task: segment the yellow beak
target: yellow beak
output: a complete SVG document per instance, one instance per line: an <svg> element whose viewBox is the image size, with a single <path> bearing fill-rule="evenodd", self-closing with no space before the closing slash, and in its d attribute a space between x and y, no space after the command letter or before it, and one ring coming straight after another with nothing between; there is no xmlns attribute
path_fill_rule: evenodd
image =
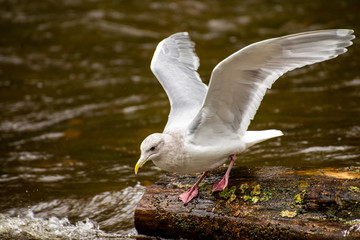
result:
<svg viewBox="0 0 360 240"><path fill-rule="evenodd" d="M137 173L142 166L148 161L148 158L144 158L142 155L136 164L135 167L134 171L135 169L135 174L137 174Z"/></svg>

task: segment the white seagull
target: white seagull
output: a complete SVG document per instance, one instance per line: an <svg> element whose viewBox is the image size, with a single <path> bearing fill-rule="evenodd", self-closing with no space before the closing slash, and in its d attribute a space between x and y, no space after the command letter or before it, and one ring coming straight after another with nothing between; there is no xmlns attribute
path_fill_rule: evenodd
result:
<svg viewBox="0 0 360 240"><path fill-rule="evenodd" d="M178 197L186 204L198 194L198 186L208 172L222 165L230 158L231 162L223 178L214 184L212 191L223 191L227 185L230 171L235 161L235 155L243 152L253 145L284 134L279 130L247 131L248 127L256 112L266 92L279 77L290 70L334 58L347 51L346 47L352 45L351 40L355 38L353 30L343 29L332 29L307 32L269 39L252 44L234 53L222 61L213 69L208 87L202 82L197 71L199 64L199 59L194 51L195 44L190 40L189 34L185 32L177 33L165 39L158 44L151 63L151 69L168 95L171 107L169 117L163 133L155 133L148 136L141 144L141 156L135 167L135 175L147 161L152 160L154 164L163 170L185 174L190 173L204 172L200 179L187 191Z"/></svg>

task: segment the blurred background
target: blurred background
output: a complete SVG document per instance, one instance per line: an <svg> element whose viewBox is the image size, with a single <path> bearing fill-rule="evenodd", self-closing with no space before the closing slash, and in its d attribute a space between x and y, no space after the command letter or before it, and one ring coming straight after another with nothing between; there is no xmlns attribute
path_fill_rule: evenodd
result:
<svg viewBox="0 0 360 240"><path fill-rule="evenodd" d="M207 1L183 0L160 1L140 0L127 1L73 0L0 0L0 238L38 239L61 238L137 237L133 222L134 209L146 187L158 179L164 172L148 162L136 177L133 168L139 157L139 144L148 134L162 131L166 123L169 107L167 96L151 72L149 66L156 45L164 38L176 32L187 31L196 45L196 51L200 59L199 74L206 84L215 65L230 54L253 42L298 32L332 28L351 28L360 38L360 2L356 0L343 1L263 0L226 1L216 0ZM237 166L353 167L360 167L360 42L358 38L345 54L335 59L293 71L280 78L265 97L249 129L256 130L272 128L283 130L285 136L255 146L238 158Z"/></svg>

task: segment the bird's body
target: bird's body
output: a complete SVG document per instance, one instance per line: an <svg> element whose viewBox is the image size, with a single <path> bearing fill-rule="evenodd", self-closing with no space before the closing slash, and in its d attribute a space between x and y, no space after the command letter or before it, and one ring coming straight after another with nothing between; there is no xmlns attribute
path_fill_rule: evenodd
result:
<svg viewBox="0 0 360 240"><path fill-rule="evenodd" d="M153 161L155 165L164 170L174 172L185 174L191 173L204 172L216 168L225 163L229 156L234 153L240 153L245 150L245 145L239 136L237 139L224 139L223 143L227 145L220 149L210 145L199 145L193 144L190 140L186 140L185 136L179 132L164 132L163 136L168 147L163 151L164 156Z"/></svg>
<svg viewBox="0 0 360 240"><path fill-rule="evenodd" d="M214 69L208 87L202 82L197 72L199 60L194 51L194 44L190 39L187 33L177 33L161 41L157 47L151 63L151 69L168 95L171 107L168 121L163 132L149 135L141 144L141 156L135 167L135 173L149 160L162 169L168 171L182 173L188 173L205 172L193 187L178 197L186 203L197 195L198 185L209 171L223 165L230 157L231 161L224 178L214 184L213 191L221 191L227 186L229 173L235 161L235 155L241 153L253 145L269 139L283 135L280 130L246 131L256 112L266 92L279 77L290 70L334 58L346 52L346 48L352 44L353 31L345 29L334 29L300 33L266 40L252 44L234 53L219 63Z"/></svg>
<svg viewBox="0 0 360 240"><path fill-rule="evenodd" d="M161 134L165 142L162 153L162 156L153 160L153 163L160 168L167 171L185 174L203 172L214 169L224 164L228 160L230 155L241 153L251 146L255 144L277 136L281 136L282 132L278 130L266 130L262 131L247 131L244 136L237 135L232 138L219 139L223 147L218 148L219 143L204 145L193 144L188 138L187 141L183 133L179 131L168 131Z"/></svg>

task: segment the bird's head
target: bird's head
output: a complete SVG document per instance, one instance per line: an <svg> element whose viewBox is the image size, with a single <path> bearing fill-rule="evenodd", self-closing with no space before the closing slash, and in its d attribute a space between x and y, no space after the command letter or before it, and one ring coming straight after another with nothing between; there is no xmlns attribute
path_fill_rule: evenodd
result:
<svg viewBox="0 0 360 240"><path fill-rule="evenodd" d="M164 144L164 138L163 134L159 133L154 133L145 138L141 144L140 148L141 152L141 155L135 167L135 173L136 175L138 171L147 161L151 160L155 160L159 157L161 153L162 147Z"/></svg>

